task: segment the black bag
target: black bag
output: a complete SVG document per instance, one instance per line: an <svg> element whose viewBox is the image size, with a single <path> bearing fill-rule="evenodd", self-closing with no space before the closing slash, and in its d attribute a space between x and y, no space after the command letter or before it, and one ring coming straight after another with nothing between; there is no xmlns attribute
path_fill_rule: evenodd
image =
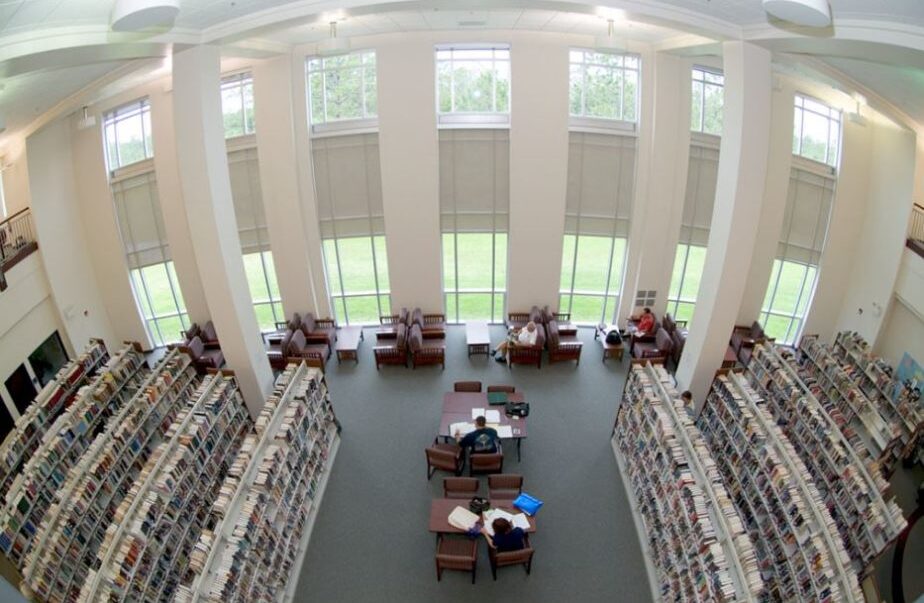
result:
<svg viewBox="0 0 924 603"><path fill-rule="evenodd" d="M526 417L529 415L530 409L529 403L521 402L508 402L505 406L505 415L510 416Z"/></svg>
<svg viewBox="0 0 924 603"><path fill-rule="evenodd" d="M486 511L490 508L490 504L488 500L484 498L480 497L473 497L469 504L469 510L473 513L480 514Z"/></svg>
<svg viewBox="0 0 924 603"><path fill-rule="evenodd" d="M618 330L613 329L606 335L605 342L610 345L622 345L622 338Z"/></svg>

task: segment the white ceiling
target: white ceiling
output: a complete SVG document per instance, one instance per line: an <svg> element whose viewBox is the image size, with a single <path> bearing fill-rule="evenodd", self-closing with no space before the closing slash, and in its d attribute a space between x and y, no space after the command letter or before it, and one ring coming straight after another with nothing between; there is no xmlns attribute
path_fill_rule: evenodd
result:
<svg viewBox="0 0 924 603"><path fill-rule="evenodd" d="M721 39L740 38L756 41L776 51L816 57L884 97L914 119L924 132L924 127L924 65L924 0L829 0L835 20L835 28L809 37L769 22L758 0L183 0L175 29L160 35L118 39L108 33L109 15L115 0L0 0L0 114L6 119L8 129L0 141L34 119L37 107L40 113L134 57L163 56L171 43L221 42L232 56L248 43L270 50L319 41L327 36L330 11L347 16L338 26L341 37L421 30L529 30L596 35L606 33L606 20L597 15L601 4L625 10L630 20L618 22L617 37L671 48L693 50L680 34L688 31Z"/></svg>

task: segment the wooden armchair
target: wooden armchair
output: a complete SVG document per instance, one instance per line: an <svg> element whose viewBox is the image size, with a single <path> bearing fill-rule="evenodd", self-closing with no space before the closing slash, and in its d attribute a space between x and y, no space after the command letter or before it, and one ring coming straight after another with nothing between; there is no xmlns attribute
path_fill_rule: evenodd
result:
<svg viewBox="0 0 924 603"><path fill-rule="evenodd" d="M559 330L557 321L553 320L547 325L548 337L549 363L574 360L579 364L583 345L576 335L562 335Z"/></svg>
<svg viewBox="0 0 924 603"><path fill-rule="evenodd" d="M730 340L730 344L734 352L737 359L746 365L750 358L752 348L758 343L773 342L773 339L767 337L761 325L755 320L750 326L736 325L733 330Z"/></svg>
<svg viewBox="0 0 924 603"><path fill-rule="evenodd" d="M508 328L517 329L524 327L529 320L530 312L508 312L507 324Z"/></svg>
<svg viewBox="0 0 924 603"><path fill-rule="evenodd" d="M658 329L654 337L646 335L632 338L632 347L629 354L636 359L645 359L666 364L666 360L670 357L673 349L673 342L663 327Z"/></svg>
<svg viewBox="0 0 924 603"><path fill-rule="evenodd" d="M379 340L386 342L371 349L375 357L375 369L377 370L384 364L396 365L400 364L407 368L407 326L403 323L399 323L397 329L395 329L395 339Z"/></svg>
<svg viewBox="0 0 924 603"><path fill-rule="evenodd" d="M534 365L538 368L541 368L542 352L545 346L546 339L544 327L537 322L537 337L536 344L532 346L512 345L508 346L508 363L512 369L513 364L521 364Z"/></svg>
<svg viewBox="0 0 924 603"><path fill-rule="evenodd" d="M423 313L419 307L414 309L410 321L411 325L419 325L424 339L441 339L445 338L445 315L440 313Z"/></svg>
<svg viewBox="0 0 924 603"><path fill-rule="evenodd" d="M454 392L471 392L478 393L482 391L482 383L479 381L461 381L454 383Z"/></svg>
<svg viewBox="0 0 924 603"><path fill-rule="evenodd" d="M310 312L305 314L301 321L300 330L304 333L306 340L310 343L325 343L328 347L333 348L337 338L335 321L331 318L317 319Z"/></svg>
<svg viewBox="0 0 924 603"><path fill-rule="evenodd" d="M465 499L470 499L478 495L480 488L480 482L478 478L466 477L444 477L443 484L444 498Z"/></svg>
<svg viewBox="0 0 924 603"><path fill-rule="evenodd" d="M577 326L571 323L571 314L549 310L549 305L545 305L541 312L541 318L543 323L547 325L554 321L557 323L559 332L563 336L577 336Z"/></svg>
<svg viewBox="0 0 924 603"><path fill-rule="evenodd" d="M220 348L219 339L212 321L209 319L201 329L198 335L207 349L216 349Z"/></svg>
<svg viewBox="0 0 924 603"><path fill-rule="evenodd" d="M407 325L409 321L409 313L407 308L402 308L399 314L383 315L380 316L380 325L396 325L400 323Z"/></svg>
<svg viewBox="0 0 924 603"><path fill-rule="evenodd" d="M425 449L427 464L427 470L428 482L436 470L449 471L457 476L461 475L464 464L464 458L463 449L454 443L440 443L435 439L432 445Z"/></svg>
<svg viewBox="0 0 924 603"><path fill-rule="evenodd" d="M189 355L198 374L202 375L206 373L208 369L217 369L222 367L225 363L225 359L220 348L207 349L198 335L192 338L188 345L183 345L179 346L179 350Z"/></svg>
<svg viewBox="0 0 924 603"><path fill-rule="evenodd" d="M331 348L326 342L320 341L308 342L302 330L294 330L288 341L288 345L281 348L286 357L283 366L289 362L305 360L309 366L318 366L323 368L327 360L331 354Z"/></svg>
<svg viewBox="0 0 924 603"><path fill-rule="evenodd" d="M470 571L472 575L472 581L474 585L476 578L478 541L466 538L450 537L439 534L437 538L437 550L435 559L438 582L440 581L443 570L447 569L465 571Z"/></svg>
<svg viewBox="0 0 924 603"><path fill-rule="evenodd" d="M434 365L438 364L445 369L445 344L442 339L425 339L419 324L415 323L411 328L408 337L408 348L410 352L412 368L416 369L417 365Z"/></svg>
<svg viewBox="0 0 924 603"><path fill-rule="evenodd" d="M521 494L524 479L522 475L516 474L496 474L488 476L489 499L514 500Z"/></svg>
<svg viewBox="0 0 924 603"><path fill-rule="evenodd" d="M469 455L469 475L472 476L476 474L485 474L502 473L504 457L502 452L494 453L474 453Z"/></svg>
<svg viewBox="0 0 924 603"><path fill-rule="evenodd" d="M507 551L501 552L496 549L491 538L487 537L489 557L493 579L496 580L496 576L497 568L518 565L524 565L527 575L531 573L531 564L534 552L529 541L528 534L524 534L524 548L516 551Z"/></svg>

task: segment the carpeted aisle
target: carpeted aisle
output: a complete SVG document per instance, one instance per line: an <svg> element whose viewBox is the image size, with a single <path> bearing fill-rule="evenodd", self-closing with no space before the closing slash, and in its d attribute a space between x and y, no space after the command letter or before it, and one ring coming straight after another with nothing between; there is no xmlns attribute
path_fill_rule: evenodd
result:
<svg viewBox="0 0 924 603"><path fill-rule="evenodd" d="M374 329L366 329L366 339L360 346L360 364L329 362L327 376L335 409L343 425L343 439L314 530L294 600L305 602L409 602L506 600L540 602L650 601L649 584L627 501L612 452L610 437L626 368L611 360L604 365L590 328L580 330L585 343L581 365L562 363L540 369L516 366L513 371L483 356L467 358L463 327L449 327L446 369L386 367L376 372L372 353ZM518 567L501 569L493 583L484 542L479 543L478 583L470 585L470 574L446 571L438 584L434 565L435 537L427 531L430 498L441 495L441 471L427 483L424 449L433 439L439 423L443 395L458 380L514 384L530 401L529 436L523 443L523 460L517 464L515 451L506 446L505 471L523 473L526 491L546 501L537 518L538 531L531 539L536 550L531 577ZM492 327L495 342L502 337L503 327ZM486 494L486 478L482 477L482 489Z"/></svg>

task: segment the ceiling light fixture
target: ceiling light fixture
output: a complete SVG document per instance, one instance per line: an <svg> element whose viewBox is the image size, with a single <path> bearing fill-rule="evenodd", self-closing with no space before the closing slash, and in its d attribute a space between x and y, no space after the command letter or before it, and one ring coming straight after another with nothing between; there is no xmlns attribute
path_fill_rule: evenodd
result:
<svg viewBox="0 0 924 603"><path fill-rule="evenodd" d="M623 50L625 49L624 45L619 43L615 35L615 24L614 19L607 19L607 36L601 36L599 35L595 37L595 47L600 49L619 50Z"/></svg>
<svg viewBox="0 0 924 603"><path fill-rule="evenodd" d="M136 32L152 28L172 28L180 9L179 0L116 0L110 19L112 30L118 32Z"/></svg>
<svg viewBox="0 0 924 603"><path fill-rule="evenodd" d="M763 0L764 10L773 17L798 25L816 28L828 27L831 23L831 11L827 0Z"/></svg>
<svg viewBox="0 0 924 603"><path fill-rule="evenodd" d="M95 114L90 116L87 105L82 108L82 118L78 122L78 129L82 130L94 127L97 123Z"/></svg>
<svg viewBox="0 0 924 603"><path fill-rule="evenodd" d="M321 54L332 54L349 50L350 46L350 42L349 39L337 37L337 21L330 21L330 30L328 38L318 43L318 49Z"/></svg>

